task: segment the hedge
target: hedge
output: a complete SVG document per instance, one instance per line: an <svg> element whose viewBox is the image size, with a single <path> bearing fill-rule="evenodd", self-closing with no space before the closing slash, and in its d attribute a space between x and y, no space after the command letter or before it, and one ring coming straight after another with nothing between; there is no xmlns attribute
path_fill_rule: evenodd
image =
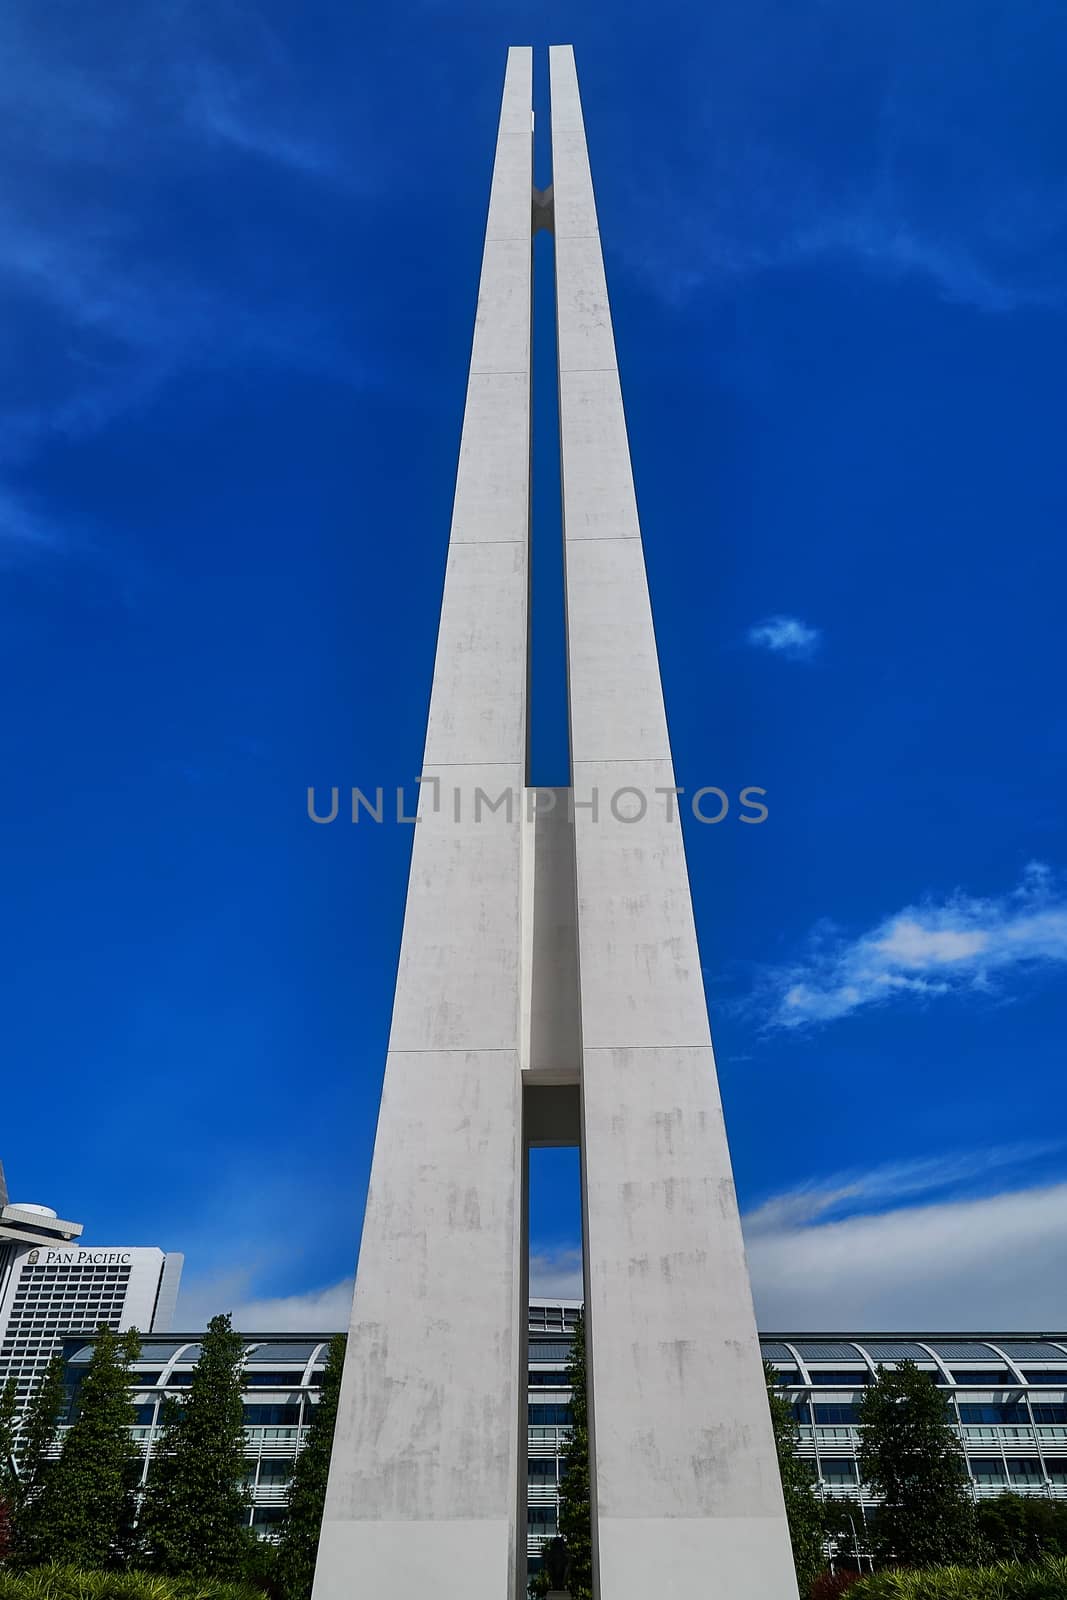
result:
<svg viewBox="0 0 1067 1600"><path fill-rule="evenodd" d="M173 1578L135 1571L123 1572L84 1571L67 1566L47 1566L19 1572L0 1567L0 1600L264 1600L263 1590L244 1584L191 1578Z"/></svg>
<svg viewBox="0 0 1067 1600"><path fill-rule="evenodd" d="M847 1591L848 1600L1067 1600L1067 1558L1058 1557L1036 1563L1001 1563L986 1567L948 1567L924 1570L876 1573L861 1579Z"/></svg>

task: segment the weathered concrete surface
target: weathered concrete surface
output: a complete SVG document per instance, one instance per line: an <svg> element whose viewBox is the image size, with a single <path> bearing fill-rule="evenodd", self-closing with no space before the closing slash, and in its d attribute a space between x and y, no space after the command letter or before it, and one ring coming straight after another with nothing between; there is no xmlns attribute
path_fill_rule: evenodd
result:
<svg viewBox="0 0 1067 1600"><path fill-rule="evenodd" d="M393 1020L313 1600L421 1600L430 1593L466 1600L522 1600L525 1574L527 1146L582 1140L597 1600L685 1600L720 1593L734 1600L795 1600L796 1591L714 1065L680 825L617 365L573 56L567 47L551 50L553 191L532 200L531 51L509 51L472 355ZM572 790L527 790L531 232L552 217L555 236Z"/></svg>
<svg viewBox="0 0 1067 1600"><path fill-rule="evenodd" d="M580 1058L574 841L569 788L526 790L524 818L523 1004L520 1047L525 1082L578 1084Z"/></svg>
<svg viewBox="0 0 1067 1600"><path fill-rule="evenodd" d="M709 1031L680 824L663 791L674 786L601 251L572 51L556 46L550 51L561 434L572 771L576 801L599 795L598 814L576 808L575 841L582 1062L582 1132L596 1592L601 1600L682 1600L719 1593L749 1600L796 1600L796 1588ZM626 787L635 791L614 808L610 798ZM620 820L645 804L642 821Z"/></svg>
<svg viewBox="0 0 1067 1600"><path fill-rule="evenodd" d="M315 1600L420 1600L429 1593L495 1600L514 1593L525 1557L525 1522L516 1485L525 1485L525 1236L519 1031L522 923L522 790L525 783L529 492L532 136L530 50L509 51L478 304L424 761L422 793L414 842L393 1018L314 1592ZM479 788L493 799L506 789L516 798L510 809L473 811Z"/></svg>

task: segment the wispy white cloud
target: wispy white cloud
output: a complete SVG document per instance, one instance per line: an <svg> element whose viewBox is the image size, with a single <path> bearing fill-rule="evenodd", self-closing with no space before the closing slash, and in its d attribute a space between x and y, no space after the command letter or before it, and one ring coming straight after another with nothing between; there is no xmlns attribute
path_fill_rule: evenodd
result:
<svg viewBox="0 0 1067 1600"><path fill-rule="evenodd" d="M936 1155L887 1163L869 1169L856 1168L823 1177L763 1201L744 1215L745 1234L748 1240L789 1228L840 1220L847 1215L877 1212L951 1191L956 1199L990 1184L994 1177L1001 1188L1014 1175L1018 1181L1032 1174L1034 1161L1063 1151L1065 1140L1046 1140L991 1146L979 1150Z"/></svg>
<svg viewBox="0 0 1067 1600"><path fill-rule="evenodd" d="M1063 297L1057 292L1040 286L1024 286L999 277L992 268L983 264L962 239L932 236L904 218L872 211L857 211L824 218L784 242L778 264L787 265L808 260L851 261L868 272L886 278L921 277L931 283L944 300L990 312L1008 312L1024 304L1056 306Z"/></svg>
<svg viewBox="0 0 1067 1600"><path fill-rule="evenodd" d="M290 129L264 102L264 84L234 75L216 62L201 60L191 64L183 79L183 113L189 126L203 136L242 153L284 167L303 175L336 181L348 181L348 171L336 151L306 131Z"/></svg>
<svg viewBox="0 0 1067 1600"><path fill-rule="evenodd" d="M1061 1266L1067 1255L1067 1182L1033 1180L1065 1146L1063 1140L1012 1144L890 1163L832 1174L767 1198L742 1218L758 1321L762 1329L940 1329L1053 1328L1067 1326L1067 1284ZM188 1280L179 1299L176 1330L195 1332L220 1310L231 1310L235 1326L246 1332L332 1332L347 1328L351 1307L352 1279L289 1295L256 1295L249 1267L220 1265L213 1273ZM530 1266L530 1297L581 1301L584 1294L580 1243L534 1244Z"/></svg>
<svg viewBox="0 0 1067 1600"><path fill-rule="evenodd" d="M581 1248L577 1245L566 1244L562 1245L535 1245L531 1248L529 1281L531 1297L571 1299L580 1300L584 1297Z"/></svg>
<svg viewBox="0 0 1067 1600"><path fill-rule="evenodd" d="M333 1332L346 1330L350 1320L353 1285L351 1277L323 1287L285 1296L260 1296L250 1293L247 1274L237 1269L231 1272L195 1278L181 1287L175 1321L175 1331L196 1331L204 1327L211 1316L224 1312L231 1313L234 1327L243 1332Z"/></svg>
<svg viewBox="0 0 1067 1600"><path fill-rule="evenodd" d="M1067 1255L1067 1183L1053 1183L976 1197L952 1198L827 1221L804 1216L814 1191L779 1196L745 1220L746 1245L758 1321L762 1329L796 1330L1051 1329L1067 1327L1067 1284L1061 1266Z"/></svg>
<svg viewBox="0 0 1067 1600"><path fill-rule="evenodd" d="M181 1288L174 1327L178 1331L197 1331L218 1312L230 1312L235 1328L245 1332L330 1332L348 1329L354 1284L351 1278L291 1295L265 1296L254 1294L248 1271L237 1268L192 1278ZM534 1247L530 1260L530 1293L531 1297L583 1299L581 1249L577 1245Z"/></svg>
<svg viewBox="0 0 1067 1600"><path fill-rule="evenodd" d="M25 554L54 552L66 547L68 541L65 534L27 500L0 486L0 559Z"/></svg>
<svg viewBox="0 0 1067 1600"><path fill-rule="evenodd" d="M775 615L751 627L747 634L747 640L753 646L766 649L792 660L810 660L821 643L821 630L804 622L798 618L784 615Z"/></svg>
<svg viewBox="0 0 1067 1600"><path fill-rule="evenodd" d="M287 52L253 8L223 7L203 17L150 4L115 38L96 26L57 33L47 25L31 27L11 9L0 17L0 46L11 68L0 85L0 121L6 145L20 154L0 178L5 221L0 263L0 310L7 331L0 354L0 385L0 470L11 475L0 486L0 540L5 562L85 548L85 538L51 526L44 510L22 499L13 470L35 462L52 441L91 436L147 404L171 379L197 365L241 366L251 360L363 384L367 375L340 335L325 299L307 294L306 275L262 250L259 236L235 230L217 250L183 252L162 238L161 219L173 224L217 172L220 153L273 166L295 177L336 187L339 206L357 185L329 138L331 111L309 99ZM373 163L356 169L363 198L377 181Z"/></svg>
<svg viewBox="0 0 1067 1600"><path fill-rule="evenodd" d="M882 69L851 107L855 139L827 144L820 118L808 118L800 107L841 101L843 86L861 65L864 29L833 0L804 35L737 27L728 74L704 71L679 81L678 120L670 146L645 143L631 153L639 178L627 188L632 226L621 250L629 268L659 299L685 306L694 296L734 289L740 280L817 263L889 282L912 280L946 302L989 314L1067 306L1063 269L1067 189L1060 171L1046 160L1038 133L1017 112L1043 103L1047 91L1029 68L1033 43L1006 12L1000 58L1012 60L999 85L1000 105L965 61L944 72L944 30L953 30L947 13L908 3L894 8L894 35L877 50ZM858 55L842 44L844 26ZM802 101L794 93L798 80L806 85Z"/></svg>
<svg viewBox="0 0 1067 1600"><path fill-rule="evenodd" d="M1067 961L1067 890L1043 864L1029 865L1017 889L998 898L974 898L959 892L941 901L930 899L900 910L854 938L845 937L829 924L815 928L804 960L767 971L758 986L755 1003L766 1012L771 1027L795 1028L836 1020L862 1008L905 998L927 999L960 992L990 990L994 976Z"/></svg>
<svg viewBox="0 0 1067 1600"><path fill-rule="evenodd" d="M704 234L702 221L668 225L661 219L651 237L636 228L632 234L642 239L640 250L629 244L626 259L636 275L670 305L684 305L695 294L731 285L739 279L819 262L853 268L887 281L924 280L943 301L989 313L1007 313L1026 307L1059 309L1067 298L1056 284L1029 281L997 269L966 239L948 232L938 235L889 206L884 211L842 203L812 213L771 235L746 238L747 224L739 218L734 236ZM678 197L678 210L694 203ZM801 194L812 186L799 184ZM790 207L782 206L784 220Z"/></svg>

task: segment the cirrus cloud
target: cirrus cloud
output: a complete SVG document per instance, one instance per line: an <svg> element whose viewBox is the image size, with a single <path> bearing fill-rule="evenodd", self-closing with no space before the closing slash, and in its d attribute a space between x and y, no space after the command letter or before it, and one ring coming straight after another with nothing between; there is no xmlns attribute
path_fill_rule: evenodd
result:
<svg viewBox="0 0 1067 1600"><path fill-rule="evenodd" d="M765 648L790 660L808 660L814 655L821 641L821 630L804 622L798 618L784 615L775 615L751 627L747 634L748 643L759 648Z"/></svg>
<svg viewBox="0 0 1067 1600"><path fill-rule="evenodd" d="M813 930L804 960L766 971L758 990L758 1002L767 1009L769 1027L796 1028L837 1020L861 1008L903 998L929 998L972 990L990 990L994 976L1067 961L1067 892L1044 864L1030 863L1016 888L1001 897L977 898L958 892L940 901L932 899L902 909L851 939L825 923Z"/></svg>

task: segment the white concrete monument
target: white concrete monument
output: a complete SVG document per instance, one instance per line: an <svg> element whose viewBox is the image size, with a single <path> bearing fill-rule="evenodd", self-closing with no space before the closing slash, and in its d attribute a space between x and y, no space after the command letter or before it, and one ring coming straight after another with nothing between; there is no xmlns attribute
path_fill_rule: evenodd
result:
<svg viewBox="0 0 1067 1600"><path fill-rule="evenodd" d="M527 1151L532 1144L581 1145L596 1595L609 1600L795 1600L796 1590L702 983L606 287L573 52L550 49L553 188L532 189L532 50L509 50L495 160L394 1010L313 1600L523 1600L526 1580ZM554 231L572 784L566 790L527 787L532 231L543 225Z"/></svg>

